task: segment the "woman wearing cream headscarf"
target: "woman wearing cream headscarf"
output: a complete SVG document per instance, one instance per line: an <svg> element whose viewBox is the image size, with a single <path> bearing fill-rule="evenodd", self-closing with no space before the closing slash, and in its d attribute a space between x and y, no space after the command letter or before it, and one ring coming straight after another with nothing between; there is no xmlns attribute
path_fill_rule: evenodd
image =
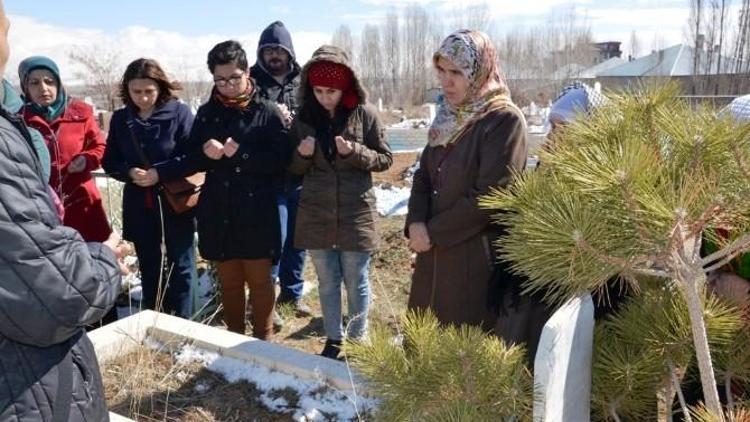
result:
<svg viewBox="0 0 750 422"><path fill-rule="evenodd" d="M497 54L488 37L479 31L462 30L448 36L433 57L433 63L445 98L429 131L429 142L422 154L419 168L414 177L405 231L411 248L417 255L409 301L410 309L431 309L443 324L468 324L481 327L488 331L494 329L496 317L488 308L490 277L511 277L504 268L497 268L493 244L503 229L490 224L490 212L478 208L477 199L492 188L506 186L511 180L513 171L522 171L526 157L526 125L522 114L512 102L499 66Z"/></svg>

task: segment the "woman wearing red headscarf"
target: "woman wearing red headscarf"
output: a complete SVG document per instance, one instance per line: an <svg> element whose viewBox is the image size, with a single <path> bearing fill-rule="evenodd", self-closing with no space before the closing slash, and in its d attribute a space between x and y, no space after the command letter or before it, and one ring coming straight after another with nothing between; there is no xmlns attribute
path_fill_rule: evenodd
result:
<svg viewBox="0 0 750 422"><path fill-rule="evenodd" d="M299 94L300 110L290 131L292 138L297 143L290 168L293 173L304 175L302 192L297 218L295 246L309 251L319 279L319 290L327 341L322 356L338 358L344 333L341 305L341 281L346 285L349 323L345 334L351 339L363 339L367 333L367 319L370 296L368 273L371 252L376 248L377 238L375 220L376 211L371 172L388 170L392 163L392 156L374 109L366 103L366 94L349 64L347 55L337 47L323 46L318 49L302 70Z"/></svg>

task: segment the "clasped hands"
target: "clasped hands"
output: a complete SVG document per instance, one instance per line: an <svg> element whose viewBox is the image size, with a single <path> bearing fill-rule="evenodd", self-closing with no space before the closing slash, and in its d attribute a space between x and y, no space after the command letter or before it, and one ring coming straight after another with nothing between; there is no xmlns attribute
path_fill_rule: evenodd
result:
<svg viewBox="0 0 750 422"><path fill-rule="evenodd" d="M314 153L316 140L313 136L308 136L300 142L297 148L298 153L303 157L311 157ZM338 155L347 156L355 150L352 142L347 140L340 136L336 136L334 139Z"/></svg>
<svg viewBox="0 0 750 422"><path fill-rule="evenodd" d="M426 224L422 222L415 222L410 224L408 229L409 237L409 248L415 252L422 253L429 251L433 246L429 236Z"/></svg>
<svg viewBox="0 0 750 422"><path fill-rule="evenodd" d="M129 175L133 182L137 185L141 187L150 187L156 185L159 181L159 176L157 171L153 168L146 170L139 167L134 167L129 170Z"/></svg>
<svg viewBox="0 0 750 422"><path fill-rule="evenodd" d="M83 172L86 168L87 164L87 160L86 157L82 155L78 155L70 161L67 167L67 173L71 174Z"/></svg>
<svg viewBox="0 0 750 422"><path fill-rule="evenodd" d="M229 136L224 144L215 139L210 139L204 143L202 148L204 155L213 160L219 160L224 156L231 158L237 151L240 145Z"/></svg>

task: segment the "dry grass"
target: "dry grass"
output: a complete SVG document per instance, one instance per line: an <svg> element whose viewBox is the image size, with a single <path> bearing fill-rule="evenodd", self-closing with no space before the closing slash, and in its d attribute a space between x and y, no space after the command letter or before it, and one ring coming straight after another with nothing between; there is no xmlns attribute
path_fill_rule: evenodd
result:
<svg viewBox="0 0 750 422"><path fill-rule="evenodd" d="M411 281L411 254L406 245L403 234L404 216L385 219L379 219L377 226L382 240L379 249L373 256L370 268L370 277L372 300L369 321L386 323L393 326L405 311ZM317 278L312 264L308 258L305 265L304 278L306 283L311 283L313 287L309 294L303 297L303 302L312 309L312 317L297 317L291 308L281 308L281 314L285 321L285 327L270 341L311 353L319 353L325 341L325 336L317 286ZM344 294L342 309L346 310Z"/></svg>
<svg viewBox="0 0 750 422"><path fill-rule="evenodd" d="M208 370L200 363L196 362L185 364L179 362L168 352L162 352L146 347L139 347L137 351L109 362L102 368L106 399L111 411L138 421L180 421L195 422L232 421L292 421L291 415L269 412L257 398L260 393L253 384L246 382L228 383L222 375ZM293 391L278 392L293 406L298 399Z"/></svg>
<svg viewBox="0 0 750 422"><path fill-rule="evenodd" d="M404 172L415 163L418 153L414 152L400 152L393 155L393 163L390 169L385 172L373 173L373 183L377 185L381 183L388 183L394 186L404 187L409 185L403 178Z"/></svg>

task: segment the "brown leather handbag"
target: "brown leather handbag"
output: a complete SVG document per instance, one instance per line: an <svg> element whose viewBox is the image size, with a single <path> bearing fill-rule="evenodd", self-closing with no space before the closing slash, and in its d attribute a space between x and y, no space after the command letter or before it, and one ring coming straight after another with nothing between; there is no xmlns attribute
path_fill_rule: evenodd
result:
<svg viewBox="0 0 750 422"><path fill-rule="evenodd" d="M205 173L200 172L192 175L177 179L163 182L161 184L162 192L164 197L170 205L173 211L177 214L181 214L195 207L198 202L200 192L205 180Z"/></svg>
<svg viewBox="0 0 750 422"><path fill-rule="evenodd" d="M205 172L197 172L197 173L172 180L160 182L160 191L172 209L177 214L181 214L190 210L196 206L198 202L201 189L205 181ZM132 141L145 169L152 167L136 139L132 130L129 127Z"/></svg>

